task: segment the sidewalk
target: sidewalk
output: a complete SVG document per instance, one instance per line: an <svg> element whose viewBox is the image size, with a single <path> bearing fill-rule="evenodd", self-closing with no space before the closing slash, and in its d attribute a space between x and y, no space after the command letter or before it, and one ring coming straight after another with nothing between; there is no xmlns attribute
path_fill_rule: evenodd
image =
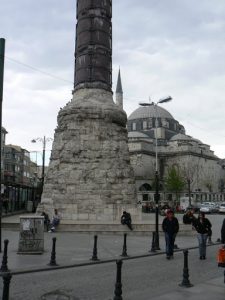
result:
<svg viewBox="0 0 225 300"><path fill-rule="evenodd" d="M44 266L49 262L52 245L52 238L57 237L56 246L57 260L60 265L71 264L89 261L92 256L93 248L93 243L94 233L88 233L66 232L44 233L44 253L41 255L18 255L17 253L19 240L19 230L3 229L2 232L2 240L7 239L9 240L8 252L9 260L8 258L10 268L15 269ZM100 260L118 259L122 253L123 241L123 231L119 234L98 234L98 256ZM134 232L127 232L127 252L129 256L137 256L150 254L149 251L151 249L152 237L152 232L144 236L140 235L136 236ZM177 244L179 248L184 248L197 247L198 245L195 235L187 236L183 236L180 232L177 236L175 244ZM19 218L18 214L13 216L5 217L3 221L4 222L14 223L16 228L20 227L18 223ZM162 232L160 235L160 242L161 252L165 252L165 240ZM154 215L148 215L143 216L146 218L154 218ZM216 234L213 238L214 243L216 240Z"/></svg>
<svg viewBox="0 0 225 300"><path fill-rule="evenodd" d="M225 296L225 285L223 282L224 278L223 277L219 277L219 278L214 279L201 284L199 284L190 288L180 288L175 291L159 296L151 298L151 300L172 300L170 299L177 300L184 300L188 299L195 300L213 300L211 299L220 300L224 300Z"/></svg>
<svg viewBox="0 0 225 300"><path fill-rule="evenodd" d="M93 253L93 234L84 233L68 232L44 233L44 245L45 252L41 255L22 255L17 254L19 238L19 231L2 229L2 240L9 239L8 252L8 267L12 272L40 268L46 268L50 260L53 236L57 238L56 245L56 260L58 265L62 267L67 265L86 264L92 263L90 259ZM213 300L211 299L221 300L225 298L225 285L223 282L223 271L222 267L219 272L221 276L197 285L191 288L182 288L177 285L177 288L172 291L159 296L150 298L152 300L179 300L183 299L202 300ZM102 234L98 236L98 257L102 263L108 260L121 259L123 244L123 234L112 235ZM151 242L152 236L136 236L127 234L127 253L130 257L152 255L149 251L151 248ZM182 236L178 234L176 242L181 251L186 248L198 247L196 236ZM161 250L156 253L164 256L165 244L164 236L160 234L160 244ZM10 222L17 220L18 216L11 216L7 218ZM220 245L215 245L213 251L215 254ZM125 293L123 298L126 299ZM1 253L0 260L3 255Z"/></svg>

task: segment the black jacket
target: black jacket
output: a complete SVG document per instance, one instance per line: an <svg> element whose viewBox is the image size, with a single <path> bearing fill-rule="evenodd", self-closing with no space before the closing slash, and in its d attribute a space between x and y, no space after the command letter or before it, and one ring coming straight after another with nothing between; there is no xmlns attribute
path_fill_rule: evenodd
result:
<svg viewBox="0 0 225 300"><path fill-rule="evenodd" d="M127 213L123 213L123 215L121 217L121 224L126 224L131 223L131 217L130 213L126 212Z"/></svg>
<svg viewBox="0 0 225 300"><path fill-rule="evenodd" d="M177 234L179 230L179 226L178 219L175 217L173 217L170 221L167 217L163 219L162 227L163 231L169 234L174 235L172 234Z"/></svg>
<svg viewBox="0 0 225 300"><path fill-rule="evenodd" d="M211 232L211 228L212 226L210 221L206 218L204 218L202 223L201 223L199 218L193 221L193 225L197 232L201 234L208 234L208 236Z"/></svg>
<svg viewBox="0 0 225 300"><path fill-rule="evenodd" d="M192 224L195 218L192 214L184 214L183 217L183 223L186 224Z"/></svg>
<svg viewBox="0 0 225 300"><path fill-rule="evenodd" d="M221 241L224 245L225 241L225 220L224 218L221 230Z"/></svg>

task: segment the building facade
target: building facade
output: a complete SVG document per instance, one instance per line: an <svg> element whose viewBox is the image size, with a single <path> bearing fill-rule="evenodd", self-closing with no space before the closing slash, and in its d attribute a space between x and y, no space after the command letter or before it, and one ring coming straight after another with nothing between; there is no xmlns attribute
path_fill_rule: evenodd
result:
<svg viewBox="0 0 225 300"><path fill-rule="evenodd" d="M4 145L3 156L4 166L3 179L4 189L3 198L7 199L8 203L8 211L11 212L19 210L27 209L28 201L33 202L35 201L37 186L37 165L30 160L30 153L26 150L18 146L9 144L11 145Z"/></svg>
<svg viewBox="0 0 225 300"><path fill-rule="evenodd" d="M159 183L161 198L163 202L173 201L176 197L173 192L167 190L166 183L166 179L169 171L173 167L177 170L185 184L178 196L189 196L196 201L200 202L207 201L225 201L224 187L225 179L225 161L217 157L207 144L186 134L184 126L177 120L165 109L159 105L150 104L149 106L137 108L128 118L127 128L128 130L128 139L131 163L135 172L136 188L138 195L138 201L141 202L145 201L154 202L156 159L156 151L157 153L157 168L159 176ZM116 102L119 106L124 101L120 99L123 97L121 79L119 72L116 94Z"/></svg>
<svg viewBox="0 0 225 300"><path fill-rule="evenodd" d="M153 201L153 187L155 178L156 152L157 151L158 170L159 174L161 195L161 200L168 201L174 198L174 194L166 190L165 181L168 175L168 171L175 166L186 185L180 195L187 196L190 190L193 199L197 201L224 201L224 181L225 177L224 166L224 162L214 154L208 145L186 134L185 129L178 121L173 118L171 114L161 107L150 106L148 107L141 107L134 111L128 119L128 130L130 157L135 172L136 182L136 186L139 196L139 201Z"/></svg>

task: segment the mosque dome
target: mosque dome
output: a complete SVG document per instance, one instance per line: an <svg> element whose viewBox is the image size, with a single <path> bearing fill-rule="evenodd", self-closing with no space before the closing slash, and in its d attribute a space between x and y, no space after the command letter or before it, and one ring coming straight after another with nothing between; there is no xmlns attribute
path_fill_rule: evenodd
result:
<svg viewBox="0 0 225 300"><path fill-rule="evenodd" d="M150 118L156 118L170 119L174 119L172 115L165 109L159 106L155 107L157 106L154 105L150 106L140 107L133 112L128 118L129 121L132 120Z"/></svg>

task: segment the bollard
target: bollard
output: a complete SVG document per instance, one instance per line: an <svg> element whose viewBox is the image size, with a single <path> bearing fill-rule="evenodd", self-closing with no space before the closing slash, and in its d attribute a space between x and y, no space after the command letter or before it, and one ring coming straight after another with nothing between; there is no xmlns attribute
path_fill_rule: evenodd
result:
<svg viewBox="0 0 225 300"><path fill-rule="evenodd" d="M99 260L97 256L97 241L98 237L96 234L94 237L94 241L93 254L91 260L96 261L98 261Z"/></svg>
<svg viewBox="0 0 225 300"><path fill-rule="evenodd" d="M184 255L184 262L183 275L183 279L181 284L179 284L179 286L184 287L190 287L194 286L190 283L189 278L188 260L188 250L185 250L183 251Z"/></svg>
<svg viewBox="0 0 225 300"><path fill-rule="evenodd" d="M9 291L10 283L12 276L10 273L7 273L3 275L3 287L2 300L9 300Z"/></svg>
<svg viewBox="0 0 225 300"><path fill-rule="evenodd" d="M122 289L121 276L122 262L123 264L122 260L118 260L116 261L117 267L116 283L115 286L114 296L113 300L123 300L122 297Z"/></svg>
<svg viewBox="0 0 225 300"><path fill-rule="evenodd" d="M128 257L127 252L127 243L126 242L127 238L127 234L125 233L124 232L124 237L123 250L121 256L124 257Z"/></svg>
<svg viewBox="0 0 225 300"><path fill-rule="evenodd" d="M57 266L58 264L56 262L56 253L55 249L56 241L56 237L53 237L52 240L52 249L50 263L47 265L52 266Z"/></svg>
<svg viewBox="0 0 225 300"><path fill-rule="evenodd" d="M148 252L156 252L155 241L156 236L155 232L152 232L152 241L151 250Z"/></svg>
<svg viewBox="0 0 225 300"><path fill-rule="evenodd" d="M4 250L3 254L2 263L0 270L2 272L9 272L9 270L7 265L7 261L8 255L7 257L8 246L9 240L7 239L5 240L4 241Z"/></svg>

